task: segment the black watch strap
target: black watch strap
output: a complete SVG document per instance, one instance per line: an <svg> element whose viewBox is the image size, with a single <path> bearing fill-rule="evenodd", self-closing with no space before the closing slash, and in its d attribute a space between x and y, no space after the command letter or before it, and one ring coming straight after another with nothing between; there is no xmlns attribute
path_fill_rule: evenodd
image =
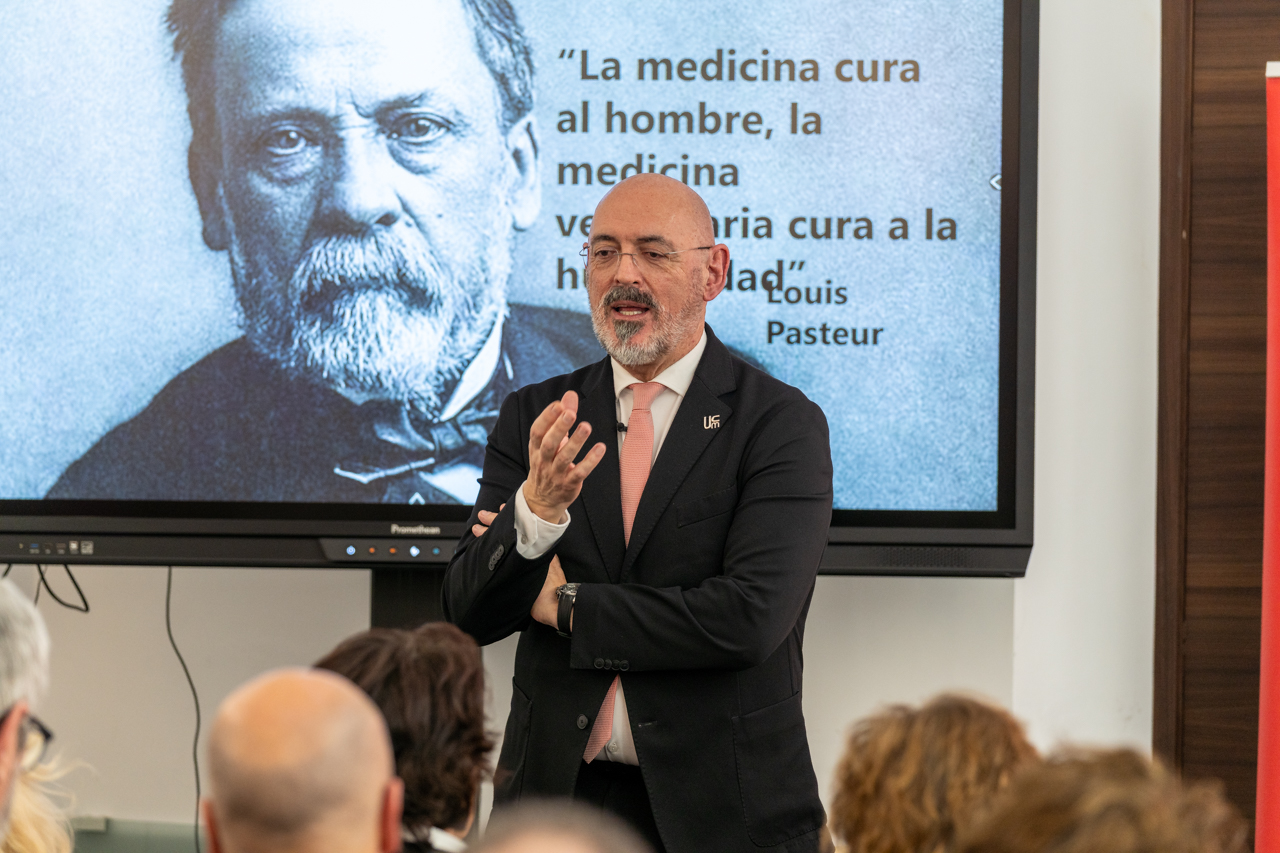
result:
<svg viewBox="0 0 1280 853"><path fill-rule="evenodd" d="M557 633L563 637L571 637L571 617L578 587L577 583L567 583L557 588L558 601L557 622Z"/></svg>

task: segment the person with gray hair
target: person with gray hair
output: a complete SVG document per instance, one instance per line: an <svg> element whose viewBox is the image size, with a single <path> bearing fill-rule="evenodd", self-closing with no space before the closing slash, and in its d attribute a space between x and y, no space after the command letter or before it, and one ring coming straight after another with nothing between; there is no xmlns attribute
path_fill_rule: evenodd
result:
<svg viewBox="0 0 1280 853"><path fill-rule="evenodd" d="M48 687L50 642L43 619L33 605L10 580L0 578L0 716L0 842L7 834L11 801L18 776L40 762L51 733L31 712L38 705Z"/></svg>
<svg viewBox="0 0 1280 853"><path fill-rule="evenodd" d="M187 92L192 135L187 162L207 248L227 255L244 334L177 375L137 416L113 429L61 476L47 498L356 503L473 503L489 431L506 396L517 388L600 358L587 314L507 302L508 284L530 266L516 263L514 235L533 226L541 207L538 139L533 113L533 68L529 45L508 0L173 0L167 19Z"/></svg>
<svg viewBox="0 0 1280 853"><path fill-rule="evenodd" d="M212 728L208 747L210 791L201 806L211 853L311 853L391 853L399 850L403 785L395 773L390 735L375 704L350 681L330 672L287 668L265 674L236 689L221 705Z"/></svg>

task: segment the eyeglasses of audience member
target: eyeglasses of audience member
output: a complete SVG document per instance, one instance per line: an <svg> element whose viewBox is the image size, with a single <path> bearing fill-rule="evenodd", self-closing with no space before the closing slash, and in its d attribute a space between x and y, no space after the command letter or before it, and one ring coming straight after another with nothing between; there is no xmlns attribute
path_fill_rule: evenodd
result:
<svg viewBox="0 0 1280 853"><path fill-rule="evenodd" d="M976 822L958 845L958 853L1192 853L1245 853L1249 829L1234 807L1225 800L1218 782L1183 783L1160 763L1129 749L1102 751L1066 750L1019 774L982 819Z"/></svg>
<svg viewBox="0 0 1280 853"><path fill-rule="evenodd" d="M849 734L846 749L835 774L836 792L831 811L830 830L847 853L951 853L958 834L1020 768L1039 759L1019 723L1007 711L974 699L956 695L941 695L919 708L897 705L856 723Z"/></svg>
<svg viewBox="0 0 1280 853"><path fill-rule="evenodd" d="M484 672L479 649L474 640L455 626L445 623L428 623L412 631L375 628L347 638L315 665L346 677L367 693L383 714L391 736L398 776L405 782L403 824L406 851L453 848L468 833L474 819L480 781L490 773L488 755L495 743L484 727Z"/></svg>
<svg viewBox="0 0 1280 853"><path fill-rule="evenodd" d="M50 742L53 738L53 733L34 715L27 713L19 726L17 744L17 763L20 770L24 772L31 771L42 762L47 755ZM0 726L7 719L14 709L10 707L0 715Z"/></svg>

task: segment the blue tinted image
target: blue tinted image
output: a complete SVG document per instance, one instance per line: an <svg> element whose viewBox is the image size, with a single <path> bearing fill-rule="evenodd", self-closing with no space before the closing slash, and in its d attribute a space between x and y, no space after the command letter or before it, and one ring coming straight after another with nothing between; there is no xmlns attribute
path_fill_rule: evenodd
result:
<svg viewBox="0 0 1280 853"><path fill-rule="evenodd" d="M733 257L730 285L709 308L708 322L726 343L818 401L830 423L838 509L987 510L996 509L1002 12L999 1L806 3L595 5L518 2L513 7L451 0L178 0L174 3L55 0L14 8L0 40L0 75L11 82L0 122L0 267L9 329L0 340L0 497L414 503L470 502L496 409L510 390L603 357L590 328L579 253L600 195L631 173L658 171L701 192Z"/></svg>

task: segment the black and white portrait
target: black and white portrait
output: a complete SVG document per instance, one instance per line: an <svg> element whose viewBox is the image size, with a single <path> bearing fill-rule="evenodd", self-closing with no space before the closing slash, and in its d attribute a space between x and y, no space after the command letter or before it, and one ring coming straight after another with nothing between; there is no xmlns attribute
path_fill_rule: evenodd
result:
<svg viewBox="0 0 1280 853"><path fill-rule="evenodd" d="M187 161L204 243L229 264L241 333L173 377L137 415L113 428L59 477L47 497L297 502L470 502L489 430L505 395L520 385L569 370L598 356L585 316L507 302L515 233L532 225L540 209L539 151L529 50L519 23L505 0L235 0L174 0L166 19L183 80L192 132Z"/></svg>

